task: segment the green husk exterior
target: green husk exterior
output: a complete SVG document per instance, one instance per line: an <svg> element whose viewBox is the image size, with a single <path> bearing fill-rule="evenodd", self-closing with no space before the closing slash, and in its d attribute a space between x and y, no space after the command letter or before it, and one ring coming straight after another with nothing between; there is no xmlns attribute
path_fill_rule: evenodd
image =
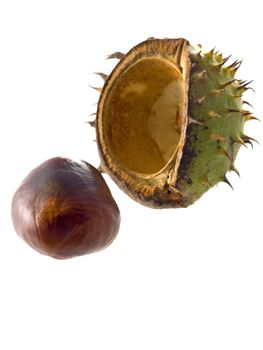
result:
<svg viewBox="0 0 263 350"><path fill-rule="evenodd" d="M189 86L189 99L188 114L190 118L190 122L187 129L186 140L178 174L178 178L175 187L186 194L183 206L188 206L197 200L205 192L220 181L228 182L226 175L227 172L233 170L238 173L234 166L236 156L241 144L245 143L243 131L245 119L245 111L242 110L242 94L246 89L244 82L239 81L234 78L237 69L240 63L236 62L227 68L224 64L225 62L221 54L215 54L213 50L205 54L198 53L190 55L191 62L191 66Z"/></svg>

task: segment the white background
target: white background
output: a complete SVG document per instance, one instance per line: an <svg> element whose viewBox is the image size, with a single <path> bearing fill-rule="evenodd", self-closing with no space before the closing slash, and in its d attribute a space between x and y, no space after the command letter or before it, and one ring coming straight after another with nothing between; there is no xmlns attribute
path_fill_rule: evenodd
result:
<svg viewBox="0 0 263 350"><path fill-rule="evenodd" d="M107 55L117 50L126 52L133 46L148 37L184 37L194 44L202 43L208 50L215 46L226 55L233 54L233 59L245 59L237 75L241 79L252 80L256 95L249 91L246 97L255 107L255 116L262 117L262 12L259 1L142 1L57 1L21 1L3 0L0 9L0 150L1 156L0 209L0 348L4 350L23 349L129 350L140 349L190 350L194 349L211 350L263 350L263 254L262 205L263 195L262 146L255 145L253 150L242 147L235 164L242 175L228 174L235 191L222 183L211 190L192 206L186 209L155 210L142 207L121 192L109 178L105 177L121 210L122 222L118 237L110 247L100 253L64 261L60 261L38 254L25 244L14 232L10 217L10 204L13 193L30 170L48 158L62 156L86 160L95 166L99 165L94 130L84 123L95 109L98 93L90 89L89 85L99 85L102 81L91 73L98 71L109 72L117 61L104 61ZM246 124L246 133L263 142L262 123L252 121Z"/></svg>

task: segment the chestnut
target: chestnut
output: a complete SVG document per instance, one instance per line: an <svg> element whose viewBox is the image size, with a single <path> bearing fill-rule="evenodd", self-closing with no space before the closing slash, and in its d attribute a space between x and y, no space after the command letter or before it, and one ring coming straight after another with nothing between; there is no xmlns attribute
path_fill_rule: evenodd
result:
<svg viewBox="0 0 263 350"><path fill-rule="evenodd" d="M31 171L14 194L12 202L12 218L15 231L33 248L39 252L50 256L54 258L63 259L95 252L108 246L114 239L118 233L120 222L120 212L105 181L99 171L91 165L83 161L78 163L66 158L56 157L46 161Z"/></svg>

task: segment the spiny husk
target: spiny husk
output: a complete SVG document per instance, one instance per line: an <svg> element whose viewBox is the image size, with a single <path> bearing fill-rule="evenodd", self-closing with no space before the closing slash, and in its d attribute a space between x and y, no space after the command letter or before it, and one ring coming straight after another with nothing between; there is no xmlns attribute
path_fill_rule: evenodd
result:
<svg viewBox="0 0 263 350"><path fill-rule="evenodd" d="M250 112L243 109L242 95L248 87L246 82L235 79L235 74L240 62L226 66L227 59L213 50L207 53L193 49L186 39L150 39L134 47L125 55L118 52L109 57L121 59L109 77L101 74L105 82L100 97L96 118L94 122L96 128L98 148L101 160L100 170L106 172L130 197L144 205L155 208L186 207L194 202L199 198L210 188L221 181L229 183L226 177L227 171L234 171L238 173L234 163L240 145L244 145L252 139L243 134L244 121L254 119ZM130 168L116 155L121 154L115 150L111 143L111 132L119 133L123 139L122 147L125 147L125 129L120 115L117 126L110 119L107 107L115 95L114 113L121 113L121 109L117 106L121 97L111 92L116 90L131 67L146 58L152 58L157 60L160 65L172 65L182 84L182 97L178 103L180 114L180 137L172 155L163 167L159 170L149 174L141 173Z"/></svg>

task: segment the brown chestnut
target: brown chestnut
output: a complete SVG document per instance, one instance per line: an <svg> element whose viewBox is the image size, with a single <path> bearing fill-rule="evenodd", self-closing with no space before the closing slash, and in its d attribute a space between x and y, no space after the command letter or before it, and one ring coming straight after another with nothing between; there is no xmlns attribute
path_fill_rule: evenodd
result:
<svg viewBox="0 0 263 350"><path fill-rule="evenodd" d="M94 252L102 249L109 245L117 235L120 223L120 215L119 210L104 179L98 170L86 162L77 163L69 159L57 157L46 161L30 172L15 193L12 202L12 218L15 231L32 247L39 252L60 259L69 258Z"/></svg>

